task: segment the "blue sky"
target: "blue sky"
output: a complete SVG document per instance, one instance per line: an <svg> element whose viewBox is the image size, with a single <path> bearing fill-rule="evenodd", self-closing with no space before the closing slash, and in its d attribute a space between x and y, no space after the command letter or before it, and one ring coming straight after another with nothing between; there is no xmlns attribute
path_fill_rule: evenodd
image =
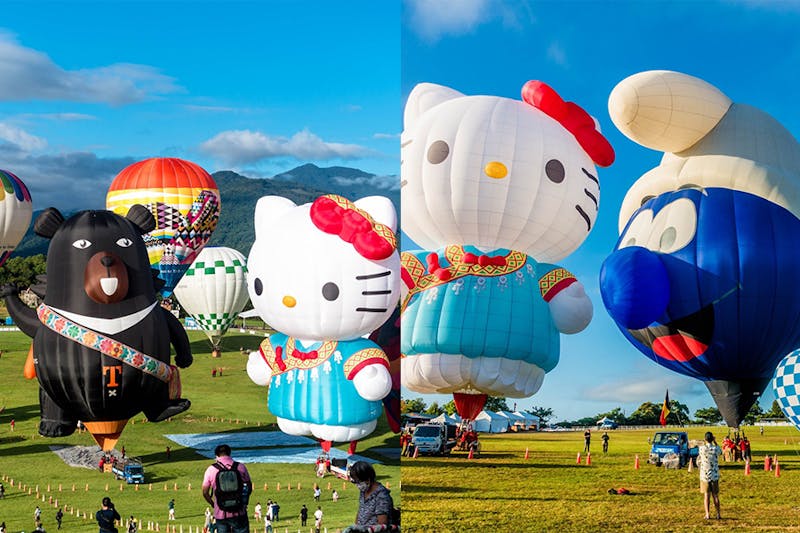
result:
<svg viewBox="0 0 800 533"><path fill-rule="evenodd" d="M487 0L459 0L445 7L423 0L405 0L402 17L402 100L418 82L431 82L446 85L466 94L485 94L518 98L524 81L537 78L549 84L567 100L573 100L598 119L618 158L612 167L599 169L602 194L597 225L580 249L561 262L583 282L594 304L595 316L589 327L578 335L563 336L560 365L548 375L540 391L530 399L516 400L518 409L535 405L553 408L559 420L593 415L620 406L629 414L644 401L662 402L667 387L671 398L687 404L691 411L714 404L702 383L680 376L649 361L626 341L606 313L599 294L598 281L600 265L616 243L618 212L626 190L638 177L660 162L661 154L633 143L616 130L607 113L607 97L615 85L625 77L643 70L664 69L685 72L715 84L732 99L764 109L784 124L796 137L800 137L800 113L796 101L800 61L800 4L759 2L542 2ZM768 408L773 398L769 390L760 403ZM429 400L448 401L447 396L425 396ZM405 390L408 397L420 396Z"/></svg>
<svg viewBox="0 0 800 533"><path fill-rule="evenodd" d="M366 2L285 1L261 2L6 2L0 22L0 166L18 174L31 190L36 210L52 205L63 208L103 208L106 189L117 172L134 161L155 156L176 156L195 161L211 172L231 168L251 177L268 177L308 161L323 166L342 165L356 167L383 177L387 187L397 184L401 107L400 92L399 1Z"/></svg>

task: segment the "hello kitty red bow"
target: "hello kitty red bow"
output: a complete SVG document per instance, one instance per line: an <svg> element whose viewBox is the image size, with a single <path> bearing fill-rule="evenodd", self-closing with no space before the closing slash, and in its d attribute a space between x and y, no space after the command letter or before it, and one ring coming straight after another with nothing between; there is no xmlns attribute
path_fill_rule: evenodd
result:
<svg viewBox="0 0 800 533"><path fill-rule="evenodd" d="M596 128L595 122L585 110L573 102L565 102L551 87L540 81L529 81L522 87L522 100L535 107L557 121L574 136L580 145L596 164L603 167L609 166L614 162L615 154L613 149L608 141Z"/></svg>
<svg viewBox="0 0 800 533"><path fill-rule="evenodd" d="M380 260L385 259L392 255L397 247L397 240L393 231L387 226L377 222L365 211L356 207L354 203L340 196L331 194L320 197L312 204L310 212L311 220L317 228L326 233L337 235L346 242L353 244L357 252L364 257L371 260Z"/></svg>

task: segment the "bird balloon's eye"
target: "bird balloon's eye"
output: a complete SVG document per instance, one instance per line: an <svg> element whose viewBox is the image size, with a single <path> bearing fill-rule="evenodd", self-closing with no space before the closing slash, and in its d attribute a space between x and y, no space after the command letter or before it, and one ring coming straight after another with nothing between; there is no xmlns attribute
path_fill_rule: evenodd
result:
<svg viewBox="0 0 800 533"><path fill-rule="evenodd" d="M120 239L116 241L116 244L121 247L125 248L130 247L133 243L134 242L127 238L120 238Z"/></svg>
<svg viewBox="0 0 800 533"><path fill-rule="evenodd" d="M77 240L72 244L74 248L81 249L85 249L91 246L92 243L89 241L84 239L81 239Z"/></svg>

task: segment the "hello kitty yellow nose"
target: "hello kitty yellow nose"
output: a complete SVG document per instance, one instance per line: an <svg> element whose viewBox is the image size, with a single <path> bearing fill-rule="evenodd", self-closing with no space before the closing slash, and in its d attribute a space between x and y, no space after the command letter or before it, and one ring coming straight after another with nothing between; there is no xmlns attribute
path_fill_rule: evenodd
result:
<svg viewBox="0 0 800 533"><path fill-rule="evenodd" d="M283 297L282 302L285 306L291 308L295 306L296 304L296 299L293 297L288 295Z"/></svg>
<svg viewBox="0 0 800 533"><path fill-rule="evenodd" d="M507 176L508 172L507 167L503 163L495 161L491 161L485 166L484 171L487 176L491 178L497 179L501 179Z"/></svg>

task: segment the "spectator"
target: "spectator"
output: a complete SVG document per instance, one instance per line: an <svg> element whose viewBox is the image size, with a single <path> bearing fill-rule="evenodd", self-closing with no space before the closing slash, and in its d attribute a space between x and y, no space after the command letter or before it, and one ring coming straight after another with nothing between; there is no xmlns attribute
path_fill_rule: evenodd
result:
<svg viewBox="0 0 800 533"><path fill-rule="evenodd" d="M272 522L268 516L264 518L265 527L264 531L266 532L264 533L273 533L273 529Z"/></svg>
<svg viewBox="0 0 800 533"><path fill-rule="evenodd" d="M249 473L244 465L233 460L231 456L231 448L226 443L216 447L215 452L217 462L209 466L205 473L202 488L204 499L213 506L216 529L219 533L249 533L249 520L246 499L252 485ZM218 498L222 491L217 491L216 481L218 476L225 470L234 470L234 468L237 472L245 493L241 495L241 502L238 509L230 508L226 510L220 508Z"/></svg>
<svg viewBox="0 0 800 533"><path fill-rule="evenodd" d="M390 525L392 513L394 506L389 490L376 481L376 474L372 465L363 461L357 461L351 466L349 473L351 482L355 484L359 491L359 506L355 522L355 526Z"/></svg>
<svg viewBox="0 0 800 533"><path fill-rule="evenodd" d="M134 517L135 516L131 515L129 520L128 527L128 533L137 533L138 529L138 523Z"/></svg>
<svg viewBox="0 0 800 533"><path fill-rule="evenodd" d="M0 499L3 499L5 494L4 484L0 483Z"/></svg>
<svg viewBox="0 0 800 533"><path fill-rule="evenodd" d="M4 521L1 523L0 524L0 533L6 533L6 525Z"/></svg>
<svg viewBox="0 0 800 533"><path fill-rule="evenodd" d="M319 486L320 485L315 484L314 489L314 500L318 502L319 502L321 494L321 490Z"/></svg>
<svg viewBox="0 0 800 533"><path fill-rule="evenodd" d="M304 527L307 525L308 511L307 507L304 503L300 511L301 526Z"/></svg>
<svg viewBox="0 0 800 533"><path fill-rule="evenodd" d="M171 457L171 450L169 446L167 446L166 449L166 458L168 461Z"/></svg>
<svg viewBox="0 0 800 533"><path fill-rule="evenodd" d="M601 438L603 445L602 443L603 452L605 455L608 451L608 446L610 437L609 436L607 432L604 432Z"/></svg>
<svg viewBox="0 0 800 533"><path fill-rule="evenodd" d="M35 508L34 513L34 517L35 523L37 523L41 522L41 508L37 505Z"/></svg>
<svg viewBox="0 0 800 533"><path fill-rule="evenodd" d="M55 516L55 517L57 524L57 529L60 530L62 525L63 516L63 512L61 508L59 508Z"/></svg>
<svg viewBox="0 0 800 533"><path fill-rule="evenodd" d="M99 526L99 533L119 533L115 525L115 521L121 520L121 517L115 509L113 504L109 497L104 497L102 500L102 505L101 509L97 511L95 517Z"/></svg>
<svg viewBox="0 0 800 533"><path fill-rule="evenodd" d="M719 457L722 451L716 443L714 436L711 432L706 432L705 437L705 443L699 447L698 456L698 460L700 483L700 490L704 497L705 520L710 518L710 500L713 496L717 519L721 518L720 510L719 491Z"/></svg>
<svg viewBox="0 0 800 533"><path fill-rule="evenodd" d="M210 527L212 519L212 512L210 508L206 507L205 513L204 532L204 533L208 533L210 531Z"/></svg>
<svg viewBox="0 0 800 533"><path fill-rule="evenodd" d="M320 533L323 516L323 513L320 506L318 506L318 507L314 514L315 518L315 533Z"/></svg>
<svg viewBox="0 0 800 533"><path fill-rule="evenodd" d="M259 501L257 503L254 509L254 519L260 522L262 518L262 507Z"/></svg>
<svg viewBox="0 0 800 533"><path fill-rule="evenodd" d="M590 429L588 429L584 432L584 436L585 444L584 453L590 453L590 449L591 433Z"/></svg>
<svg viewBox="0 0 800 533"><path fill-rule="evenodd" d="M278 522L279 518L279 513L280 507L277 501L273 501L272 506L272 520L276 523Z"/></svg>
<svg viewBox="0 0 800 533"><path fill-rule="evenodd" d="M337 491L334 489L332 493L332 500L334 503L338 501L339 496Z"/></svg>
<svg viewBox="0 0 800 533"><path fill-rule="evenodd" d="M15 419L12 418L10 421L10 428L12 432L15 430Z"/></svg>
<svg viewBox="0 0 800 533"><path fill-rule="evenodd" d="M169 513L168 516L168 520L175 520L175 503L174 498L169 501L168 505L168 509Z"/></svg>

